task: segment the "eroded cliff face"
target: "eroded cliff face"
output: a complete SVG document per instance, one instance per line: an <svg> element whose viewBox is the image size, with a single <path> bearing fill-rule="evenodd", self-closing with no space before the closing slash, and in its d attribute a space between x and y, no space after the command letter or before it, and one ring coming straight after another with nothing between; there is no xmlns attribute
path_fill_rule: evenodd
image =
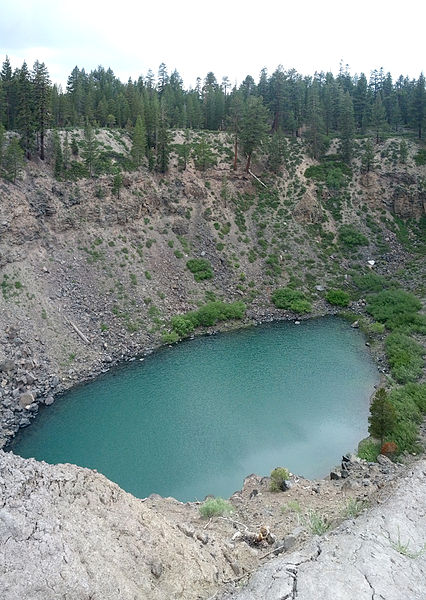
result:
<svg viewBox="0 0 426 600"><path fill-rule="evenodd" d="M223 592L225 598L235 597L244 600L277 600L281 598L351 600L378 598L419 600L423 598L426 569L425 539L426 461L422 460L409 467L395 466L386 458L373 471L367 463L354 462L346 480L312 482L294 477L290 491L279 494L268 492L268 478L248 477L243 490L230 498L236 512L228 518L200 519L197 503L182 504L173 499L151 497L145 500L136 499L98 473L72 465L51 465L0 451L0 593L2 600L56 600L60 598L102 600L132 600L207 599ZM302 516L313 509L341 520L345 502L349 497L378 504L356 520L346 520L337 529L321 538L313 538ZM276 541L255 543L248 533L260 525L268 527ZM297 501L302 507L301 515L290 515L281 509L283 504ZM235 592L260 565L264 565L241 592Z"/></svg>

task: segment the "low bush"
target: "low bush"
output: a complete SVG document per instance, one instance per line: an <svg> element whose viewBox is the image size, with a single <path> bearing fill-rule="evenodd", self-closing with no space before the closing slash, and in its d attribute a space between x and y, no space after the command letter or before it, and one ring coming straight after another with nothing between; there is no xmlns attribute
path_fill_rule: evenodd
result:
<svg viewBox="0 0 426 600"><path fill-rule="evenodd" d="M215 516L221 516L232 513L234 509L230 503L222 498L218 497L216 498L210 498L205 501L199 508L200 515L204 518L211 518Z"/></svg>
<svg viewBox="0 0 426 600"><path fill-rule="evenodd" d="M411 338L404 334L400 333L392 333L386 338L385 346L393 377L400 383L404 383L413 382L421 376L424 362L423 357L425 353L425 349L421 345Z"/></svg>
<svg viewBox="0 0 426 600"><path fill-rule="evenodd" d="M172 333L178 336L178 339L187 336L198 326L214 326L217 322L236 319L239 320L245 316L246 306L242 301L237 301L233 303L227 303L220 301L211 301L202 306L197 311L191 311L183 315L177 315L171 318L171 323Z"/></svg>
<svg viewBox="0 0 426 600"><path fill-rule="evenodd" d="M213 270L211 265L209 261L205 259L201 258L202 259L191 259L187 261L186 265L189 270L193 273L195 281L199 282L203 280L210 279L213 277Z"/></svg>
<svg viewBox="0 0 426 600"><path fill-rule="evenodd" d="M349 249L353 249L359 246L365 246L369 243L367 238L362 234L355 229L353 225L342 225L339 230L338 238L340 243L344 248Z"/></svg>
<svg viewBox="0 0 426 600"><path fill-rule="evenodd" d="M377 459L377 457L380 453L380 443L377 443L372 440L368 438L361 441L358 446L358 451L357 453L359 457L369 462L375 462Z"/></svg>
<svg viewBox="0 0 426 600"><path fill-rule="evenodd" d="M354 284L359 290L367 292L379 292L390 286L386 278L373 272L362 275L353 275L352 280Z"/></svg>
<svg viewBox="0 0 426 600"><path fill-rule="evenodd" d="M326 295L326 299L330 304L343 307L347 307L350 302L350 297L348 293L340 289L331 289Z"/></svg>
<svg viewBox="0 0 426 600"><path fill-rule="evenodd" d="M278 308L291 310L297 313L306 313L310 312L312 308L311 304L303 292L288 287L286 288L280 288L274 291L271 298L274 305Z"/></svg>
<svg viewBox="0 0 426 600"><path fill-rule="evenodd" d="M387 328L392 330L397 329L406 331L411 330L421 330L423 321L422 315L417 314L422 305L416 296L400 289L385 290L373 295L368 298L367 312L372 315L374 319L385 324Z"/></svg>
<svg viewBox="0 0 426 600"><path fill-rule="evenodd" d="M270 491L274 492L283 491L283 485L285 480L288 480L290 475L288 469L281 467L277 467L272 471L270 476L271 480L270 485Z"/></svg>
<svg viewBox="0 0 426 600"><path fill-rule="evenodd" d="M419 149L417 153L414 157L415 162L417 166L419 166L426 165L426 150L424 149Z"/></svg>

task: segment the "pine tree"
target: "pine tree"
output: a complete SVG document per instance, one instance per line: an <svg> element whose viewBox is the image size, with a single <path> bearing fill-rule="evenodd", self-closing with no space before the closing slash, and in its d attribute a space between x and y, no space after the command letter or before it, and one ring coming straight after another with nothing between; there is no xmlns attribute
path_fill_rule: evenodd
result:
<svg viewBox="0 0 426 600"><path fill-rule="evenodd" d="M2 83L2 100L4 103L4 109L2 117L5 128L9 130L14 128L15 124L15 115L16 109L14 99L14 94L15 88L13 79L12 70L8 56L6 56L5 60L4 60L0 74L0 78Z"/></svg>
<svg viewBox="0 0 426 600"><path fill-rule="evenodd" d="M405 140L401 140L399 146L399 157L400 161L402 164L406 164L408 156L408 148L407 144Z"/></svg>
<svg viewBox="0 0 426 600"><path fill-rule="evenodd" d="M61 141L57 130L55 130L53 134L53 149L54 171L54 175L56 179L61 179L63 175L64 171L64 165L63 154L62 150Z"/></svg>
<svg viewBox="0 0 426 600"><path fill-rule="evenodd" d="M189 128L185 130L184 140L183 144L179 146L178 153L178 165L180 170L186 170L191 151L190 138L190 133Z"/></svg>
<svg viewBox="0 0 426 600"><path fill-rule="evenodd" d="M31 159L32 153L34 146L34 134L35 130L34 117L34 106L33 89L28 69L25 61L18 73L17 92L18 101L17 124L17 128L21 136L21 144L25 152L27 159Z"/></svg>
<svg viewBox="0 0 426 600"><path fill-rule="evenodd" d="M208 143L204 135L199 143L194 144L193 151L193 155L195 166L202 171L216 164L216 157Z"/></svg>
<svg viewBox="0 0 426 600"><path fill-rule="evenodd" d="M314 81L308 93L308 100L307 119L308 127L306 135L309 141L310 150L313 157L317 159L320 157L324 150L324 127L319 94L319 85L317 81Z"/></svg>
<svg viewBox="0 0 426 600"><path fill-rule="evenodd" d="M361 161L363 169L367 173L374 170L375 164L375 155L373 143L368 139L365 145L363 154L361 158Z"/></svg>
<svg viewBox="0 0 426 600"><path fill-rule="evenodd" d="M418 132L418 138L422 140L422 135L423 127L426 115L426 101L425 78L422 72L417 81L414 90L412 104L411 108L412 120L417 128Z"/></svg>
<svg viewBox="0 0 426 600"><path fill-rule="evenodd" d="M93 176L95 167L98 160L98 150L99 146L96 137L92 128L89 122L87 122L84 131L84 143L83 150L81 154L84 161L89 172L89 176L92 177Z"/></svg>
<svg viewBox="0 0 426 600"><path fill-rule="evenodd" d="M376 96L372 109L372 123L375 131L376 137L376 144L378 144L381 139L382 134L385 122L385 111L382 102L380 92Z"/></svg>
<svg viewBox="0 0 426 600"><path fill-rule="evenodd" d="M122 186L123 182L123 178L121 172L118 171L114 176L113 179L112 190L113 194L117 196L118 199L120 199L120 193Z"/></svg>
<svg viewBox="0 0 426 600"><path fill-rule="evenodd" d="M135 163L138 167L141 166L146 153L147 140L146 135L146 131L143 117L140 113L137 118L133 134L133 144L131 152Z"/></svg>
<svg viewBox="0 0 426 600"><path fill-rule="evenodd" d="M63 150L63 160L64 170L66 171L70 168L71 151L69 143L69 138L68 131L66 131L65 136Z"/></svg>
<svg viewBox="0 0 426 600"><path fill-rule="evenodd" d="M167 129L166 119L164 113L161 114L158 133L157 152L157 157L156 168L158 172L163 173L167 172L170 152L170 140L169 133Z"/></svg>
<svg viewBox="0 0 426 600"><path fill-rule="evenodd" d="M369 433L374 437L380 439L382 445L384 440L384 439L394 428L396 417L395 409L384 388L380 388L376 393L370 407L369 426Z"/></svg>
<svg viewBox="0 0 426 600"><path fill-rule="evenodd" d="M34 103L35 121L36 129L39 135L39 147L40 159L44 161L45 155L45 135L51 116L51 93L50 82L48 72L44 63L40 63L36 61L33 67L33 75Z"/></svg>
<svg viewBox="0 0 426 600"><path fill-rule="evenodd" d="M269 117L267 109L264 106L260 97L250 96L245 105L241 126L241 131L240 136L242 147L247 159L245 171L249 173L252 156L254 152L260 145L265 137L269 127Z"/></svg>
<svg viewBox="0 0 426 600"><path fill-rule="evenodd" d="M349 164L352 158L355 128L354 113L352 100L348 92L345 92L342 101L342 105L340 113L340 136L341 144L340 148L344 161Z"/></svg>
<svg viewBox="0 0 426 600"><path fill-rule="evenodd" d="M281 130L277 130L272 136L269 146L268 159L268 166L274 173L279 174L279 173L287 155L287 142Z"/></svg>
<svg viewBox="0 0 426 600"><path fill-rule="evenodd" d="M234 154L233 169L236 170L237 168L238 152L238 147L239 139L241 128L241 122L243 117L244 109L244 105L241 93L240 91L236 91L232 96L230 106L229 118L230 128L233 134L234 140Z"/></svg>
<svg viewBox="0 0 426 600"><path fill-rule="evenodd" d="M4 153L5 137L5 129L2 123L0 123L0 174L2 170L2 169Z"/></svg>
<svg viewBox="0 0 426 600"><path fill-rule="evenodd" d="M17 137L13 136L8 145L5 152L3 160L4 170L4 175L10 182L11 180L14 184L24 166L24 153L20 145Z"/></svg>

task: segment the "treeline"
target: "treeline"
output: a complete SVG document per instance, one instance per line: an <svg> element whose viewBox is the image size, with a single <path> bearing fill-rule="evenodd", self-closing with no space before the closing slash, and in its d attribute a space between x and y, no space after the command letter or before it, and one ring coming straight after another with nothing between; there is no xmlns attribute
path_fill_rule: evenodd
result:
<svg viewBox="0 0 426 600"><path fill-rule="evenodd" d="M156 78L151 70L145 77L122 83L111 70L100 67L89 73L75 66L69 77L65 90L51 84L46 64L36 61L31 71L25 63L13 71L7 56L0 72L0 122L5 129L19 132L21 145L28 159L36 151L44 159L44 140L46 129L82 126L90 122L91 126L126 128L133 131L138 122L139 136L143 135L147 156L150 149L157 148L159 139L166 128L224 130L239 134L244 113L251 104L251 110L259 112L269 131L307 137L313 156L319 157L331 136L340 136L342 140L342 154L349 162L351 155L351 140L356 133L373 132L377 142L385 132L413 129L422 139L426 104L425 78L422 73L417 80L401 76L395 81L381 69L372 71L368 80L365 74L352 76L347 68L341 68L337 76L330 73L317 73L313 76L303 76L293 69L285 70L280 66L270 76L264 68L257 82L251 75L247 76L238 88L232 87L227 76L219 82L211 71L202 81L199 77L195 88L184 89L182 79L176 70L169 74L165 64L160 65Z"/></svg>

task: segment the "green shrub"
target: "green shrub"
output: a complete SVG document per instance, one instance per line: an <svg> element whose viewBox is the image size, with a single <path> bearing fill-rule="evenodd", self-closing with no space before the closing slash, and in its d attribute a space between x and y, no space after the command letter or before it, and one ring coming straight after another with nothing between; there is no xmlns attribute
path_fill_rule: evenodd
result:
<svg viewBox="0 0 426 600"><path fill-rule="evenodd" d="M380 443L374 442L368 438L361 441L358 446L358 450L357 454L359 458L363 459L369 462L376 462L377 457L380 453L381 446Z"/></svg>
<svg viewBox="0 0 426 600"><path fill-rule="evenodd" d="M315 180L325 182L328 187L333 190L337 190L347 185L348 182L352 176L352 171L345 163L331 160L327 160L319 165L315 165L308 167L305 171L305 177L315 179Z"/></svg>
<svg viewBox="0 0 426 600"><path fill-rule="evenodd" d="M284 481L289 479L289 471L285 468L281 467L277 467L271 472L270 476L271 480L270 485L270 491L274 492L283 491L283 485Z"/></svg>
<svg viewBox="0 0 426 600"><path fill-rule="evenodd" d="M391 369L392 374L399 383L404 383L413 382L421 376L424 362L423 357L425 353L425 349L421 345L411 338L401 333L392 333L387 338L385 344L387 354Z"/></svg>
<svg viewBox="0 0 426 600"><path fill-rule="evenodd" d="M213 272L212 267L209 261L205 259L201 258L199 259L191 259L187 261L186 265L189 270L193 273L195 281L199 282L203 280L210 279L213 277Z"/></svg>
<svg viewBox="0 0 426 600"><path fill-rule="evenodd" d="M338 238L343 247L347 249L353 249L359 246L364 246L369 244L368 239L362 234L355 229L353 225L342 225L339 230Z"/></svg>
<svg viewBox="0 0 426 600"><path fill-rule="evenodd" d="M391 330L398 328L406 330L409 329L417 329L422 327L422 316L415 314L420 310L422 306L421 302L412 294L399 289L393 289L389 290L385 290L369 297L366 311L373 316L375 320L382 322Z"/></svg>
<svg viewBox="0 0 426 600"><path fill-rule="evenodd" d="M371 272L363 275L359 275L353 274L352 280L355 285L359 290L367 292L379 292L390 286L386 278L373 272Z"/></svg>
<svg viewBox="0 0 426 600"><path fill-rule="evenodd" d="M230 503L222 498L219 497L215 498L210 498L205 501L199 508L200 514L203 518L211 518L215 516L221 516L226 515L232 513L234 509Z"/></svg>
<svg viewBox="0 0 426 600"><path fill-rule="evenodd" d="M376 334L381 334L384 332L385 328L384 324L377 322L373 322L375 323L371 323L368 327L368 331L371 333Z"/></svg>
<svg viewBox="0 0 426 600"><path fill-rule="evenodd" d="M291 303L291 307L290 307L293 312L300 314L305 314L311 312L312 308L311 304L308 300L304 299L299 299L301 300L295 300Z"/></svg>
<svg viewBox="0 0 426 600"><path fill-rule="evenodd" d="M190 333L194 330L194 323L189 318L184 315L177 315L172 317L171 324L173 331L177 333L180 337L184 337Z"/></svg>
<svg viewBox="0 0 426 600"><path fill-rule="evenodd" d="M171 344L175 343L179 341L180 337L176 332L172 331L173 332L167 332L163 333L162 338L162 342L165 344Z"/></svg>
<svg viewBox="0 0 426 600"><path fill-rule="evenodd" d="M417 153L414 157L417 167L418 166L426 165L426 150L424 149L419 149Z"/></svg>
<svg viewBox="0 0 426 600"><path fill-rule="evenodd" d="M338 306L345 307L349 305L350 301L349 294L340 289L334 289L329 291L326 295L326 299L330 304Z"/></svg>
<svg viewBox="0 0 426 600"><path fill-rule="evenodd" d="M227 303L220 301L211 301L200 307L197 311L191 311L183 315L177 315L171 318L171 326L174 334L180 337L184 337L193 331L196 327L201 326L209 327L215 325L217 322L243 318L246 310L246 305L241 301L237 301L233 303Z"/></svg>
<svg viewBox="0 0 426 600"><path fill-rule="evenodd" d="M298 313L305 313L310 312L312 308L311 304L307 299L304 293L289 287L285 288L280 288L274 291L271 298L273 303L277 308L284 309L288 309Z"/></svg>

